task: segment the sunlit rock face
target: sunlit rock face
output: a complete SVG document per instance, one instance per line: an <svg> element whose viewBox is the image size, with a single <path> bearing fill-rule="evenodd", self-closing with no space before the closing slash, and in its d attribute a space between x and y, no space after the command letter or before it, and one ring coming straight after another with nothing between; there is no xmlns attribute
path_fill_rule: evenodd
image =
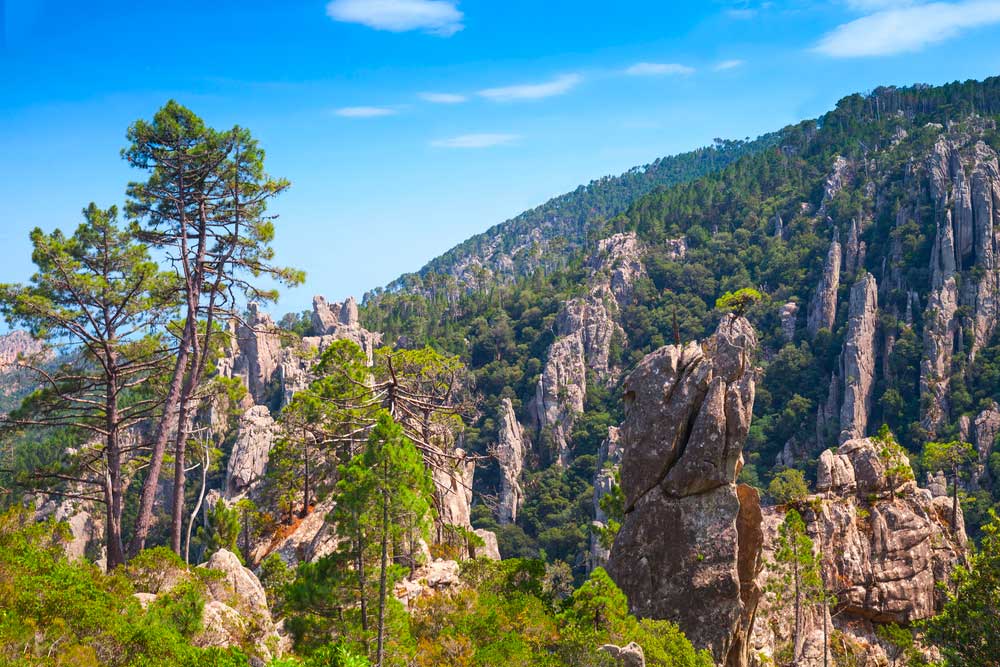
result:
<svg viewBox="0 0 1000 667"><path fill-rule="evenodd" d="M755 490L735 484L752 412L755 386L752 356L757 344L756 333L746 320L726 317L709 340L684 346L666 346L647 356L624 382L626 417L621 429L622 452L621 477L627 513L610 555L608 571L628 597L631 610L639 616L675 621L696 646L709 649L718 663L746 664L746 643L759 593L754 583L761 543L759 499Z"/></svg>

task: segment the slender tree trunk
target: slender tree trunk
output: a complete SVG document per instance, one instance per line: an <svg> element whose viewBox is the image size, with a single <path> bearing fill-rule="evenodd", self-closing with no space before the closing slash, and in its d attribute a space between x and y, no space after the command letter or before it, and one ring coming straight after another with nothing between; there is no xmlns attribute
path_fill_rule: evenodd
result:
<svg viewBox="0 0 1000 667"><path fill-rule="evenodd" d="M308 445L303 438L304 446L303 456L304 464L303 504L300 516L304 519L308 514L309 509L310 487L310 475L309 458Z"/></svg>
<svg viewBox="0 0 1000 667"><path fill-rule="evenodd" d="M125 563L125 555L122 532L123 494L122 467L118 423L117 379L113 374L109 377L106 389L106 404L105 408L107 431L106 449L107 465L106 477L107 557L108 571Z"/></svg>
<svg viewBox="0 0 1000 667"><path fill-rule="evenodd" d="M799 658L800 647L799 647L801 632L801 592L800 587L798 553L797 544L793 548L793 576L794 580L795 610L794 632L793 639L793 662L797 662Z"/></svg>
<svg viewBox="0 0 1000 667"><path fill-rule="evenodd" d="M376 663L376 667L384 667L385 616L387 588L389 518L389 500L387 491L383 490L382 509L381 548L378 623Z"/></svg>
<svg viewBox="0 0 1000 667"><path fill-rule="evenodd" d="M209 448L206 444L204 454L204 458L202 462L201 481L201 487L198 499L189 519L185 543L185 553L184 558L186 563L190 563L189 557L191 537L194 523L199 513L206 493L207 479L207 472L209 465L209 459L210 457Z"/></svg>
<svg viewBox="0 0 1000 667"><path fill-rule="evenodd" d="M174 413L178 407L189 358L188 332L192 327L188 324L183 335L164 406L163 414L159 421L150 457L149 467L140 496L139 508L134 531L129 547L129 553L133 556L143 549L153 520L153 507L167 443L169 438ZM188 318L193 318L194 314L189 313Z"/></svg>
<svg viewBox="0 0 1000 667"><path fill-rule="evenodd" d="M174 474L174 483L171 516L171 548L176 554L181 555L181 541L186 481L186 445L188 429L188 395L184 395L181 400L178 416L177 430L175 439ZM189 388L185 387L185 394Z"/></svg>
<svg viewBox="0 0 1000 667"><path fill-rule="evenodd" d="M364 532L359 521L358 545L356 565L358 576L360 598L359 603L361 618L362 629L365 634L366 649L368 642L367 634L369 629L368 616L368 606L366 574L364 560L364 552L366 544L364 537Z"/></svg>

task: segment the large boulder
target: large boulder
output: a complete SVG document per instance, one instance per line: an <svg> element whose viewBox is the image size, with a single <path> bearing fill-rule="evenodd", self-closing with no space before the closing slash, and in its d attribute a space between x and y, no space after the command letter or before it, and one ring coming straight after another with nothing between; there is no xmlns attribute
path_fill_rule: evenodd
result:
<svg viewBox="0 0 1000 667"><path fill-rule="evenodd" d="M700 345L667 346L647 356L624 382L626 417L621 429L622 449L621 479L627 512L611 553L607 571L627 596L631 611L639 616L675 621L697 647L709 649L719 663L746 665L746 643L759 593L754 583L761 544L759 499L753 489L736 487L735 481L742 459L742 447L749 428L755 387L752 356L758 340L746 319L726 317L713 336Z"/></svg>

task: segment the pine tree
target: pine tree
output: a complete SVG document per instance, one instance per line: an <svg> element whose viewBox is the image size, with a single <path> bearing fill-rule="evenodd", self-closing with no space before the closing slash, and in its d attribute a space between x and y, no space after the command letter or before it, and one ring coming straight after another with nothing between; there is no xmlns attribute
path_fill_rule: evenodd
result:
<svg viewBox="0 0 1000 667"><path fill-rule="evenodd" d="M103 210L92 203L83 213L85 220L70 237L57 230L49 235L36 228L31 234L33 260L38 268L29 285L0 285L0 305L10 324L26 326L38 338L71 346L65 362L55 369L25 358L19 363L41 387L20 409L3 420L7 425L36 428L71 428L98 442L77 443L75 466L56 475L56 479L99 487L106 510L108 567L124 564L122 516L126 481L123 467L137 453L122 446L122 435L129 427L156 414L161 402L152 382L169 364L173 345L156 333L173 312L173 277L161 271L131 230L118 227L116 207Z"/></svg>
<svg viewBox="0 0 1000 667"><path fill-rule="evenodd" d="M129 165L149 173L148 180L128 185L128 212L150 244L165 253L179 277L184 310L179 349L166 394L164 414L157 425L147 475L143 485L134 535L130 547L134 553L143 547L152 523L152 509L168 439L174 435L174 481L170 546L179 554L184 506L186 447L198 389L215 347L211 337L221 335L219 324L226 318L240 318L241 300L267 301L276 299L276 291L262 288L255 282L264 275L290 287L303 281L303 273L273 265L274 218L265 214L269 201L289 187L288 181L269 177L264 170L264 152L246 129L238 127L222 132L210 128L197 115L172 100L155 114L152 122L137 120L128 130L129 147L121 152Z"/></svg>
<svg viewBox="0 0 1000 667"><path fill-rule="evenodd" d="M789 509L780 527L775 545L774 561L768 565L773 574L766 589L774 595L779 608L791 606L794 617L792 643L793 663L799 659L801 648L803 615L809 607L823 601L825 597L819 557L814 551L814 544L807 534L805 524L800 514L795 509Z"/></svg>
<svg viewBox="0 0 1000 667"><path fill-rule="evenodd" d="M385 659L386 610L391 582L402 570L393 566L396 561L412 559L419 539L427 539L431 514L432 483L419 453L402 429L386 411L380 411L364 450L341 467L335 498L336 508L331 517L337 527L338 533L348 538L342 545L354 558L343 558L345 563L354 562L363 625L367 630L368 580L369 563L374 559L377 573L376 665L382 667Z"/></svg>
<svg viewBox="0 0 1000 667"><path fill-rule="evenodd" d="M927 442L924 447L922 457L924 467L929 471L945 470L951 479L952 489L952 503L951 526L953 532L957 527L959 481L968 467L976 458L976 452L973 446L969 443L958 440L953 440L948 442Z"/></svg>

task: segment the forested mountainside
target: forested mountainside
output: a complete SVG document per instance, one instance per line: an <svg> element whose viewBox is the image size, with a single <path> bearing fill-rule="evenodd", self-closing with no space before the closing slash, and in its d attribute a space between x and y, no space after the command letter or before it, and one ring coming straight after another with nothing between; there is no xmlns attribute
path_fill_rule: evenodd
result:
<svg viewBox="0 0 1000 667"><path fill-rule="evenodd" d="M141 177L126 190L128 223L92 203L74 234L33 232L35 274L28 284L0 285L0 305L9 322L80 352L43 360L16 353L11 360L33 391L1 420L0 660L29 665L407 666L456 665L687 667L993 665L1000 653L996 586L1000 561L1000 372L1000 78L935 87L885 88L844 98L833 111L752 142L727 144L659 163L671 184L653 188L642 169L571 195L573 218L554 218L537 261L512 262L533 212L451 256L358 304L314 297L312 311L271 319L260 275L294 286L302 273L272 263L276 225L266 205L289 185L266 174L263 151L246 129L216 131L175 101L129 127L123 156ZM152 249L190 261L157 262ZM476 261L486 270L459 282Z"/></svg>
<svg viewBox="0 0 1000 667"><path fill-rule="evenodd" d="M474 236L431 261L416 273L403 275L385 287L365 295L365 300L377 299L382 292L421 292L434 289L443 276L458 284L469 285L506 282L529 275L539 268L556 269L581 249L606 220L623 212L636 200L658 188L688 181L722 168L743 156L759 152L776 143L778 135L769 134L752 141L716 139L713 145L678 155L661 158L617 176L606 176L558 197Z"/></svg>
<svg viewBox="0 0 1000 667"><path fill-rule="evenodd" d="M1000 78L935 87L885 88L845 98L827 115L782 129L767 150L745 155L720 171L649 194L603 225L586 247L567 256L564 269L540 269L512 284L492 283L470 288L384 294L362 307L362 322L393 340L432 345L462 357L474 372L483 415L465 435L471 450L485 453L511 431L511 413L525 430L524 506L516 523L497 528L480 505L480 526L498 529L505 553L544 553L582 565L592 511L587 500L601 442L623 416L619 380L645 355L669 342L701 339L716 326L715 301L726 292L754 286L766 297L749 311L761 335L759 360L762 370L742 478L763 487L784 466L799 467L811 475L818 453L844 438L871 434L884 422L914 455L928 440L961 437L977 444L977 472L968 479L967 511L971 527L981 524L996 501L992 488L997 413L996 266L996 115L1000 110ZM496 465L477 478L477 488L486 497L502 495L504 472ZM607 243L622 246L609 257Z"/></svg>

